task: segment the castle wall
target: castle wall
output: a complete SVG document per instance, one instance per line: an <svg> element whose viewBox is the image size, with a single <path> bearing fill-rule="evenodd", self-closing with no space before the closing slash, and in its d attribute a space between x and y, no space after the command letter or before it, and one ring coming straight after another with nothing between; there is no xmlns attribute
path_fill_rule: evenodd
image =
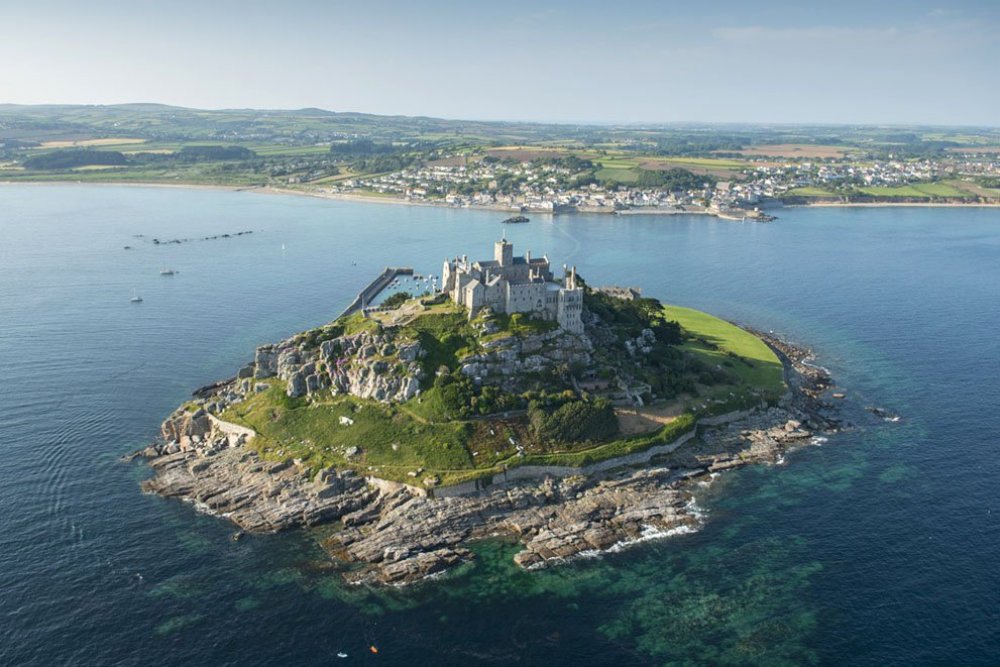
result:
<svg viewBox="0 0 1000 667"><path fill-rule="evenodd" d="M496 312L504 312L507 282L502 280L485 288L484 301L484 305L490 307Z"/></svg>
<svg viewBox="0 0 1000 667"><path fill-rule="evenodd" d="M544 308L544 284L538 283L512 284L508 283L507 288L505 308L505 312L512 313L534 312ZM541 309L538 305L540 301L542 305Z"/></svg>
<svg viewBox="0 0 1000 667"><path fill-rule="evenodd" d="M583 297L582 289L577 288L575 289L563 289L559 291L558 301L557 320L562 328L572 333L583 333L582 315Z"/></svg>

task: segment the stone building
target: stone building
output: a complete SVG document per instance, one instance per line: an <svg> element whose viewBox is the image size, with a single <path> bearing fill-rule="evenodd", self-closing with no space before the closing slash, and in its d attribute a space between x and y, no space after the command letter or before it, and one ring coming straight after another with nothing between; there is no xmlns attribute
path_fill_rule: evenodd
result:
<svg viewBox="0 0 1000 667"><path fill-rule="evenodd" d="M504 239L494 243L494 260L470 262L466 256L445 261L442 272L442 291L448 294L453 301L467 308L471 318L484 306L498 313L525 313L558 323L562 329L572 333L584 333L581 317L583 302L583 290L577 283L575 266L560 283L553 278L548 257L532 258L530 251L524 256L513 256L513 245Z"/></svg>

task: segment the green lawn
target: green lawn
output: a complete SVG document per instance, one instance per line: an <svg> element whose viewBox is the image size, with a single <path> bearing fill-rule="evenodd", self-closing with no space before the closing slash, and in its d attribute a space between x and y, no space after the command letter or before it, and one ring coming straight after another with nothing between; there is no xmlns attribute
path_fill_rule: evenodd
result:
<svg viewBox="0 0 1000 667"><path fill-rule="evenodd" d="M720 364L740 377L746 388L756 388L771 396L781 395L785 389L782 364L773 351L758 337L730 323L697 310L672 305L663 307L669 318L678 322L691 338L683 345L686 349L712 365ZM734 359L732 354L743 359Z"/></svg>

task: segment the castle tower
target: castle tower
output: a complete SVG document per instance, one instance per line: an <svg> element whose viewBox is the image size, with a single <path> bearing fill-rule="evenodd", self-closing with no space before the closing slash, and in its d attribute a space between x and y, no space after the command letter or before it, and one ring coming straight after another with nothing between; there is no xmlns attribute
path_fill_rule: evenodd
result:
<svg viewBox="0 0 1000 667"><path fill-rule="evenodd" d="M457 262L450 261L446 259L443 264L441 276L441 292L450 293L455 287L455 269Z"/></svg>
<svg viewBox="0 0 1000 667"><path fill-rule="evenodd" d="M502 238L501 240L495 243L494 256L494 260L502 267L513 266L513 245L506 240L506 238Z"/></svg>

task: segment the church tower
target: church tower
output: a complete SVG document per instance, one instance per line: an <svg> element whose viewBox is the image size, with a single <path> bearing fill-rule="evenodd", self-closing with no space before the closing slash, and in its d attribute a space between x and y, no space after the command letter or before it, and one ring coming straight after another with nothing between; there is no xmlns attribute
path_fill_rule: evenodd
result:
<svg viewBox="0 0 1000 667"><path fill-rule="evenodd" d="M494 256L494 260L502 267L508 267L513 265L513 245L507 241L506 238L502 238L501 240L495 243Z"/></svg>

